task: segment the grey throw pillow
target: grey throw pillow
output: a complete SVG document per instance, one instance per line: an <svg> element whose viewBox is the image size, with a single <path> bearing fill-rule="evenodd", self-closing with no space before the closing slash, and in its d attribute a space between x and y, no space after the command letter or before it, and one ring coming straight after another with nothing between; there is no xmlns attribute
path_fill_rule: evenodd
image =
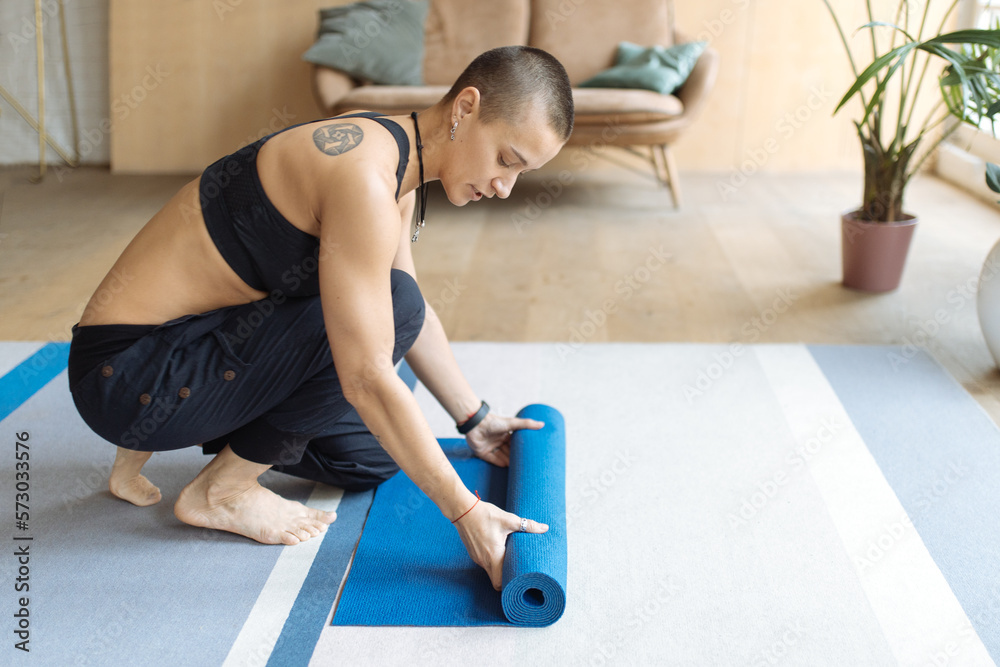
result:
<svg viewBox="0 0 1000 667"><path fill-rule="evenodd" d="M368 0L347 5L323 9L319 11L320 25L317 41L301 56L306 61L340 70L356 78L386 85L420 85L422 81L422 68L425 19L428 11L428 0Z"/></svg>
<svg viewBox="0 0 1000 667"><path fill-rule="evenodd" d="M579 87L608 88L632 88L653 90L662 94L671 94L684 84L707 45L706 41L700 41L675 45L669 48L660 46L644 47L627 42L620 42L614 66L579 84Z"/></svg>

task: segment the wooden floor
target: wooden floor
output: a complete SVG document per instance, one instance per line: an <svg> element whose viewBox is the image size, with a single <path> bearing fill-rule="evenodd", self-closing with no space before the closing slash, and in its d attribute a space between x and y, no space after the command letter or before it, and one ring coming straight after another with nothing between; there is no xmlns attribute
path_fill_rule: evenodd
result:
<svg viewBox="0 0 1000 667"><path fill-rule="evenodd" d="M672 211L669 194L644 175L588 154L565 151L552 164L518 184L510 198L454 208L436 191L429 202L427 225L414 249L421 288L441 317L452 340L591 342L799 342L849 344L913 344L928 349L971 392L996 422L1000 422L1000 375L983 341L973 296L984 257L1000 236L1000 210L930 176L917 179L908 192L908 208L921 216L901 287L895 293L873 296L844 289L840 281L839 213L859 199L861 178L856 174L758 174L724 197L719 184L729 182L729 175L682 173L684 209ZM87 168L50 174L41 184L29 183L30 168L0 170L0 340L66 340L90 295L132 236L190 176L111 176L106 169ZM638 164L629 156L620 158L627 167Z"/></svg>

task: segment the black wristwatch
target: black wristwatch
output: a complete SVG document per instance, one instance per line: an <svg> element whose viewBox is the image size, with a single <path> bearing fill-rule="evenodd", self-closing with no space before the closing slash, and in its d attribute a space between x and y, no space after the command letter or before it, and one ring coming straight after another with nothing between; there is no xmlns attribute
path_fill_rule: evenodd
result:
<svg viewBox="0 0 1000 667"><path fill-rule="evenodd" d="M457 425L457 429L460 434L465 435L475 428L488 414L490 409L488 404L484 401L482 401L479 410L467 420L461 424Z"/></svg>

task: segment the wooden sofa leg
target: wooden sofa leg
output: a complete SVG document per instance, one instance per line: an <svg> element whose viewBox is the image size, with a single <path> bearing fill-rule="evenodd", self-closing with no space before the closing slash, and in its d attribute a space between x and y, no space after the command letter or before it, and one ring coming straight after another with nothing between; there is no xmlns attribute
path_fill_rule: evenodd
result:
<svg viewBox="0 0 1000 667"><path fill-rule="evenodd" d="M649 146L650 152L650 161L653 169L654 175L659 185L663 186L667 186L668 182L668 178L665 172L665 166L661 166L662 156L660 155L659 146L653 145Z"/></svg>
<svg viewBox="0 0 1000 667"><path fill-rule="evenodd" d="M675 209L679 209L682 203L680 191L680 187L676 164L673 154L668 144L658 146L661 155L665 170L665 184L669 186L674 203Z"/></svg>

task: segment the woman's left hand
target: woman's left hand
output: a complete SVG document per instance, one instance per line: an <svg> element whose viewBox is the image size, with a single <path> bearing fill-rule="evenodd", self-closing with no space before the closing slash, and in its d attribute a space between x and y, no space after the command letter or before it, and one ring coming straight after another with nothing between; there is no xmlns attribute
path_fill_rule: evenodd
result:
<svg viewBox="0 0 1000 667"><path fill-rule="evenodd" d="M524 429L538 430L544 427L544 423L536 420L500 416L490 412L475 428L466 435L467 444L476 456L488 462L501 467L507 467L509 463L510 442L513 431Z"/></svg>

